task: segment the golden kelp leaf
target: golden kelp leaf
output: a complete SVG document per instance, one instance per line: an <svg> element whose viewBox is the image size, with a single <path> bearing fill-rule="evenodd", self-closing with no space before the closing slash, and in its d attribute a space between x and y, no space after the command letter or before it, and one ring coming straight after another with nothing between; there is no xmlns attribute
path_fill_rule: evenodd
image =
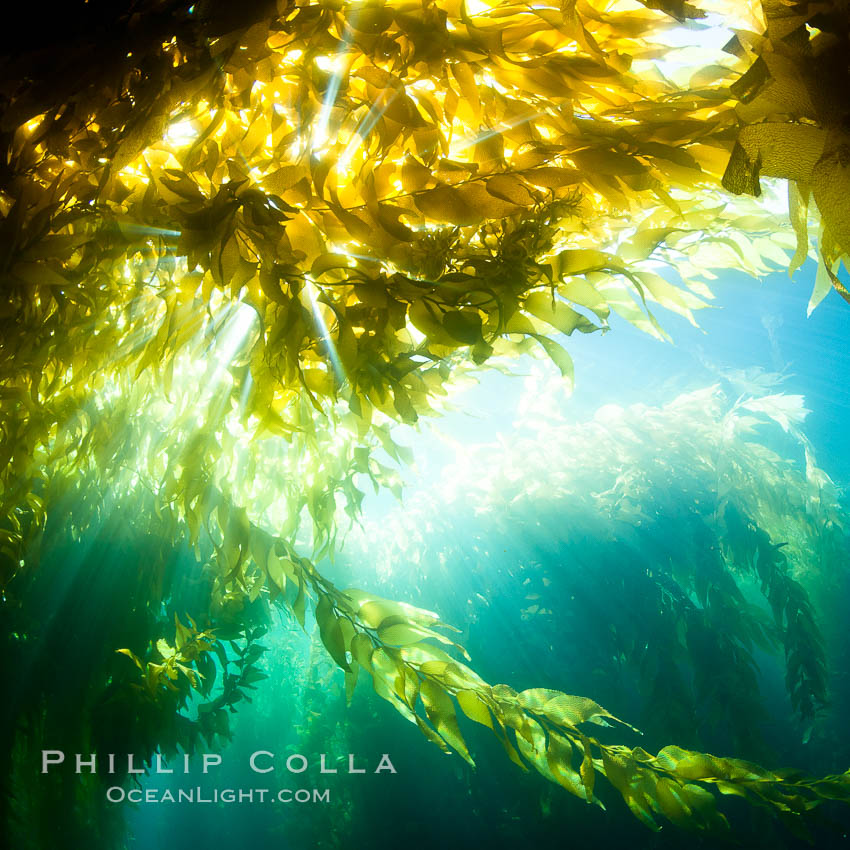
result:
<svg viewBox="0 0 850 850"><path fill-rule="evenodd" d="M624 244L618 253L623 259L634 261L648 258L655 250L671 233L679 232L680 228L670 227L661 228L642 228L629 240Z"/></svg>
<svg viewBox="0 0 850 850"><path fill-rule="evenodd" d="M392 601L364 591L352 588L343 592L349 598L355 606L359 617L368 625L373 628L378 628L387 617L399 616L412 622L427 625L437 623L439 618L436 613L423 609L418 608L403 602Z"/></svg>
<svg viewBox="0 0 850 850"><path fill-rule="evenodd" d="M368 66L358 69L353 76L363 79L372 86L377 89L389 88L399 90L403 89L403 84L397 76L381 68Z"/></svg>
<svg viewBox="0 0 850 850"><path fill-rule="evenodd" d="M743 127L739 135L736 150L723 178L723 185L731 191L756 193L752 187L757 186L759 174L785 178L805 183L811 182L815 165L822 156L827 139L827 132L813 125L782 122L764 122Z"/></svg>
<svg viewBox="0 0 850 850"><path fill-rule="evenodd" d="M416 192L424 188L432 179L431 171L412 156L407 154L402 165L401 172L402 185L405 192L412 193Z"/></svg>
<svg viewBox="0 0 850 850"><path fill-rule="evenodd" d="M760 159L762 173L769 176L781 177L801 182L809 182L815 165L823 154L828 134L816 126L798 124L766 122L745 127L739 133L738 142L746 151L751 160Z"/></svg>
<svg viewBox="0 0 850 850"><path fill-rule="evenodd" d="M842 253L850 253L850 214L847 203L847 192L850 187L850 167L847 166L845 148L841 149L824 156L815 164L811 173L811 191L825 225L830 235L837 243Z"/></svg>
<svg viewBox="0 0 850 850"><path fill-rule="evenodd" d="M528 187L516 174L496 174L485 182L487 191L496 197L516 205L528 206L534 203L534 199Z"/></svg>
<svg viewBox="0 0 850 850"><path fill-rule="evenodd" d="M731 781L776 781L777 775L753 763L738 759L722 758L703 753L685 750L675 746L669 746L660 750L656 759L659 764L675 771L676 775L686 779L696 780L709 779L719 779Z"/></svg>
<svg viewBox="0 0 850 850"><path fill-rule="evenodd" d="M684 22L688 20L700 19L706 17L706 12L701 9L697 5L686 2L686 0L639 0L643 5L651 9L659 9L679 21Z"/></svg>
<svg viewBox="0 0 850 850"><path fill-rule="evenodd" d="M619 723L623 722L589 698L571 695L549 689L538 689L525 690L519 694L519 703L524 707L534 712L541 713L559 725L574 726L584 722L590 722L605 726L610 725L605 718L610 719Z"/></svg>
<svg viewBox="0 0 850 850"><path fill-rule="evenodd" d="M376 646L372 652L371 657L371 668L374 675L383 679L395 695L401 698L405 696L404 677L404 670L399 663L395 653L382 646Z"/></svg>
<svg viewBox="0 0 850 850"><path fill-rule="evenodd" d="M319 627L321 639L334 661L344 670L350 672L351 669L346 658L346 646L341 626L330 599L327 595L322 595L316 607L316 620Z"/></svg>
<svg viewBox="0 0 850 850"><path fill-rule="evenodd" d="M299 181L308 176L308 171L304 166L298 165L286 165L268 174L262 178L262 185L269 193L274 195L283 196L285 192L295 186Z"/></svg>
<svg viewBox="0 0 850 850"><path fill-rule="evenodd" d="M305 584L303 577L299 576L298 589L295 599L292 605L292 610L298 622L303 628L305 623L306 607L306 599Z"/></svg>
<svg viewBox="0 0 850 850"><path fill-rule="evenodd" d="M581 171L590 172L600 174L623 176L643 174L648 168L631 155L619 151L600 149L587 149L571 153L571 157Z"/></svg>
<svg viewBox="0 0 850 850"><path fill-rule="evenodd" d="M557 782L549 767L546 751L546 736L541 726L535 720L526 718L526 735L516 735L518 751L543 775L551 781Z"/></svg>
<svg viewBox="0 0 850 850"><path fill-rule="evenodd" d="M144 671L144 666L139 658L130 650L126 648L116 650L117 653L122 654L130 658L135 664L139 670Z"/></svg>
<svg viewBox="0 0 850 850"><path fill-rule="evenodd" d="M529 317L519 312L515 312L510 318L505 325L503 329L505 333L513 333L527 335L533 335L540 329L533 323Z"/></svg>
<svg viewBox="0 0 850 850"><path fill-rule="evenodd" d="M378 629L378 636L382 642L396 646L400 646L417 643L425 637L430 636L428 632L406 622L399 622L386 625L382 624Z"/></svg>
<svg viewBox="0 0 850 850"><path fill-rule="evenodd" d="M350 670L345 672L345 685L346 705L350 706L352 701L358 679L360 667L354 663Z"/></svg>
<svg viewBox="0 0 850 850"><path fill-rule="evenodd" d="M441 678L447 668L451 662L446 660L429 660L431 659L420 662L419 667L420 671L425 675Z"/></svg>
<svg viewBox="0 0 850 850"><path fill-rule="evenodd" d="M414 196L414 201L417 207L427 216L437 222L444 222L462 226L477 224L483 220L484 216L468 205L457 188L448 186L440 186L421 193Z"/></svg>
<svg viewBox="0 0 850 850"><path fill-rule="evenodd" d="M270 579L281 591L285 591L287 586L286 577L286 572L280 558L276 554L272 547L268 553L266 563L266 570Z"/></svg>
<svg viewBox="0 0 850 850"><path fill-rule="evenodd" d="M350 269L352 265L349 255L329 252L321 254L313 261L310 272L312 277L317 278L326 272L339 269Z"/></svg>
<svg viewBox="0 0 850 850"><path fill-rule="evenodd" d="M382 663L383 656L377 655L372 671L373 686L376 693L391 704L399 713L412 723L420 725L421 717L418 721L417 716L403 700L394 686L395 680L393 670Z"/></svg>
<svg viewBox="0 0 850 850"><path fill-rule="evenodd" d="M607 269L623 270L625 266L619 258L608 253L592 249L564 250L551 259L554 278L559 279L571 275L582 274Z"/></svg>
<svg viewBox="0 0 850 850"><path fill-rule="evenodd" d="M687 782L682 790L694 819L698 826L717 831L728 828L729 824L724 815L717 812L715 796L704 788Z"/></svg>
<svg viewBox="0 0 850 850"><path fill-rule="evenodd" d="M464 62L456 62L450 65L451 73L457 82L464 97L469 105L476 120L480 117L480 104L478 90L474 73L470 65Z"/></svg>
<svg viewBox="0 0 850 850"><path fill-rule="evenodd" d="M482 340L482 323L480 315L474 310L467 309L463 310L450 310L443 313L442 324L448 334L457 341L469 345L473 345Z"/></svg>
<svg viewBox="0 0 850 850"><path fill-rule="evenodd" d="M646 793L648 780L652 775L636 764L625 748L602 747L602 760L604 772L607 778L621 794L631 811L641 822L654 831L661 829L655 819L651 802Z"/></svg>
<svg viewBox="0 0 850 850"><path fill-rule="evenodd" d="M576 169L556 167L542 167L518 172L518 175L534 185L545 188L559 188L581 182L581 172Z"/></svg>
<svg viewBox="0 0 850 850"><path fill-rule="evenodd" d="M524 309L556 328L559 332L569 335L577 329L584 333L592 332L600 329L584 316L554 297L551 292L536 291L529 294L523 303Z"/></svg>
<svg viewBox="0 0 850 850"><path fill-rule="evenodd" d="M420 693L428 718L441 736L453 748L469 763L475 766L458 726L454 706L451 699L445 691L429 679L425 679L421 684Z"/></svg>
<svg viewBox="0 0 850 850"><path fill-rule="evenodd" d="M546 756L548 767L554 780L568 791L581 799L589 801L589 796L581 776L572 768L573 746L570 740L550 731Z"/></svg>
<svg viewBox="0 0 850 850"><path fill-rule="evenodd" d="M761 195L760 177L761 167L761 161L757 154L756 159L751 159L748 153L740 143L736 142L722 178L723 187L734 194L749 194L757 197Z"/></svg>
<svg viewBox="0 0 850 850"><path fill-rule="evenodd" d="M457 340L453 338L443 326L442 321L433 313L433 308L424 301L417 301L410 305L408 313L409 319L413 326L428 338L429 342L453 348L457 348Z"/></svg>
<svg viewBox="0 0 850 850"><path fill-rule="evenodd" d="M190 641L192 640L194 632L182 624L176 614L174 615L175 627L175 645L178 652Z"/></svg>
<svg viewBox="0 0 850 850"><path fill-rule="evenodd" d="M707 306L701 299L681 288L676 286L661 276L652 272L635 272L636 277L649 293L653 299L666 308L685 317L694 325L696 324L692 311Z"/></svg>
<svg viewBox="0 0 850 850"><path fill-rule="evenodd" d="M384 31L393 23L393 12L391 8L380 5L372 5L367 3L355 2L346 7L345 12L346 24L357 32L375 35Z"/></svg>
<svg viewBox="0 0 850 850"><path fill-rule="evenodd" d="M493 724L490 712L487 706L477 694L471 690L459 690L455 695L458 704L466 716L478 723L493 729Z"/></svg>
<svg viewBox="0 0 850 850"><path fill-rule="evenodd" d="M594 312L600 320L605 321L610 314L610 309L604 295L593 286L581 277L574 277L565 281L558 286L558 292L569 300Z"/></svg>
<svg viewBox="0 0 850 850"><path fill-rule="evenodd" d="M421 732L428 740L439 748L443 752L447 754L452 753L445 741L427 723L417 713L414 717L416 724Z"/></svg>
<svg viewBox="0 0 850 850"><path fill-rule="evenodd" d="M681 784L666 777L662 777L656 782L655 795L662 813L669 820L680 825L686 825L692 816L692 812L687 802L687 794Z"/></svg>
<svg viewBox="0 0 850 850"><path fill-rule="evenodd" d="M558 343L547 337L537 334L532 334L533 338L537 340L558 368L562 377L567 379L571 385L574 383L574 367L572 359L565 349Z"/></svg>
<svg viewBox="0 0 850 850"><path fill-rule="evenodd" d="M788 186L789 202L789 217L796 236L796 246L794 255L789 263L788 271L790 277L796 270L801 267L807 256L809 247L808 224L808 188L802 189L799 184L789 180Z"/></svg>
<svg viewBox="0 0 850 850"><path fill-rule="evenodd" d="M32 261L54 258L68 258L74 250L92 241L93 237L92 233L77 233L71 234L46 236L28 247L20 253L21 260Z"/></svg>
<svg viewBox="0 0 850 850"><path fill-rule="evenodd" d="M730 74L730 69L722 65L714 64L703 67L690 76L689 87L696 88L709 85L719 80L728 78Z"/></svg>
<svg viewBox="0 0 850 850"><path fill-rule="evenodd" d="M582 782L585 788L588 801L594 800L593 790L595 785L595 773L591 744L587 736L581 735L580 738L584 751L579 773Z"/></svg>
<svg viewBox="0 0 850 850"><path fill-rule="evenodd" d="M184 172L177 169L165 168L159 178L162 184L171 192L177 195L184 200L189 201L203 201L207 199L200 190L197 184L192 178Z"/></svg>
<svg viewBox="0 0 850 850"><path fill-rule="evenodd" d="M373 650L373 645L368 635L361 632L354 635L351 641L351 652L354 659L361 667L371 673L371 658Z"/></svg>
<svg viewBox="0 0 850 850"><path fill-rule="evenodd" d="M489 192L482 181L474 181L455 187L461 199L466 205L483 219L499 219L513 214L526 212L524 206L510 202Z"/></svg>

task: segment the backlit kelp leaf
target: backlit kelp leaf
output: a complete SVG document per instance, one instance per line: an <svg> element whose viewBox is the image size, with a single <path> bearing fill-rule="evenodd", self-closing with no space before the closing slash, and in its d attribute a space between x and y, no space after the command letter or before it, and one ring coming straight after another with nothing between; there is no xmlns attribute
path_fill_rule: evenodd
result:
<svg viewBox="0 0 850 850"><path fill-rule="evenodd" d="M548 767L554 781L558 783L568 791L581 799L588 800L589 796L581 776L572 766L573 752L573 746L568 738L563 737L555 733L550 733L546 755Z"/></svg>
<svg viewBox="0 0 850 850"><path fill-rule="evenodd" d="M813 198L831 238L835 240L841 253L847 255L850 251L850 217L845 202L847 189L850 188L850 170L846 161L846 142L837 149L825 150L812 169L809 181Z"/></svg>
<svg viewBox="0 0 850 850"><path fill-rule="evenodd" d="M580 739L583 749L583 753L579 771L580 778L584 786L587 798L590 802L594 799L593 795L593 791L595 783L595 771L593 761L593 756L591 742L587 737L582 735Z"/></svg>
<svg viewBox="0 0 850 850"><path fill-rule="evenodd" d="M424 188L432 179L431 171L423 165L414 157L407 155L401 170L401 179L404 190L411 193Z"/></svg>
<svg viewBox="0 0 850 850"><path fill-rule="evenodd" d="M738 142L746 156L746 161L753 164L755 180L760 175L780 177L804 183L811 183L815 166L822 157L827 137L826 132L816 127L798 124L767 122L744 127L738 137Z"/></svg>
<svg viewBox="0 0 850 850"><path fill-rule="evenodd" d="M656 822L650 797L646 794L651 788L653 778L650 772L639 767L630 756L619 749L602 750L602 763L605 775L620 793L631 811L644 825L655 831L661 828Z"/></svg>
<svg viewBox="0 0 850 850"><path fill-rule="evenodd" d="M373 643L365 633L358 633L351 639L351 652L354 659L366 671L371 672L371 659L373 648Z"/></svg>
<svg viewBox="0 0 850 850"><path fill-rule="evenodd" d="M661 777L656 784L655 793L661 811L667 819L678 825L687 825L692 815L692 810L688 804L687 793L682 785L669 779Z"/></svg>
<svg viewBox="0 0 850 850"><path fill-rule="evenodd" d="M277 556L272 548L269 550L266 561L266 568L269 579L282 591L285 591L287 587L287 572L281 559Z"/></svg>
<svg viewBox="0 0 850 850"><path fill-rule="evenodd" d="M482 324L481 319L477 312L469 310L449 310L442 316L442 325L449 335L459 342L472 345L482 340Z"/></svg>
<svg viewBox="0 0 850 850"><path fill-rule="evenodd" d="M321 640L336 663L344 670L350 672L350 668L346 658L347 647L340 621L335 612L329 597L322 595L315 609L316 621L320 631Z"/></svg>
<svg viewBox="0 0 850 850"><path fill-rule="evenodd" d="M516 205L529 206L534 202L534 198L526 183L517 175L508 173L509 174L498 174L486 180L486 188L488 192L496 197Z"/></svg>
<svg viewBox="0 0 850 850"><path fill-rule="evenodd" d="M484 216L467 203L459 189L447 186L441 186L416 195L414 198L417 208L431 219L438 222L443 222L462 226L478 224L483 220Z"/></svg>
<svg viewBox="0 0 850 850"><path fill-rule="evenodd" d="M304 628L306 609L306 601L305 584L302 578L298 584L298 590L292 605L292 611L300 625Z"/></svg>
<svg viewBox="0 0 850 850"><path fill-rule="evenodd" d="M493 724L490 712L486 704L474 691L468 690L460 690L454 695L457 701L464 714L469 718L480 724L493 729Z"/></svg>
<svg viewBox="0 0 850 850"><path fill-rule="evenodd" d="M384 642L388 644L398 646L416 643L428 636L427 632L409 624L405 621L395 623L391 622L388 625L386 619L378 629L378 637ZM396 618L386 618L392 620Z"/></svg>
<svg viewBox="0 0 850 850"><path fill-rule="evenodd" d="M566 350L556 341L536 333L530 335L539 342L541 346L558 368L562 377L566 379L571 385L574 381L574 367L572 359Z"/></svg>
<svg viewBox="0 0 850 850"><path fill-rule="evenodd" d="M526 709L543 715L557 724L575 726L584 722L590 722L605 726L609 725L606 718L622 723L622 722L592 700L584 697L568 695L554 690L536 688L521 692L518 696L519 703Z"/></svg>
<svg viewBox="0 0 850 850"><path fill-rule="evenodd" d="M562 302L555 299L553 294L544 292L533 292L528 295L523 303L524 309L556 328L559 332L569 335L575 330L587 333L600 329L585 317Z"/></svg>
<svg viewBox="0 0 850 850"><path fill-rule="evenodd" d="M356 610L361 619L372 628L378 628L387 617L399 617L410 622L425 625L436 624L439 620L437 613L414 607L406 603L384 599L376 595L354 589L348 589L343 593L357 606Z"/></svg>
<svg viewBox="0 0 850 850"><path fill-rule="evenodd" d="M446 743L453 748L469 763L474 765L458 725L452 700L443 690L427 679L421 683L420 693L428 718Z"/></svg>

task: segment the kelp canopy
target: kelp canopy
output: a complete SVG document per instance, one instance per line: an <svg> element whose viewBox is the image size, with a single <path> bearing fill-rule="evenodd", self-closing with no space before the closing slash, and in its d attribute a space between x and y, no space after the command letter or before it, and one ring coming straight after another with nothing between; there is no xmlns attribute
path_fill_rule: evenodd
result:
<svg viewBox="0 0 850 850"><path fill-rule="evenodd" d="M10 777L44 741L61 734L97 751L171 752L227 732L227 712L259 678L257 639L267 604L281 604L302 623L312 607L322 640L352 689L359 672L432 742L469 758L456 711L492 729L511 757L591 802L597 773L611 781L638 817L708 827L724 823L708 787L765 804L793 820L824 798L848 798L847 774L816 781L669 746L656 755L589 737L585 723L618 722L594 701L549 690L489 686L456 657L461 651L434 613L330 584L314 565L334 552L338 528L359 513L363 482L397 489L398 477L385 458L403 459L390 427L437 413L455 375L501 357L536 351L552 359L568 383L573 369L563 336L607 330L612 311L647 332L664 337L657 305L689 318L711 298L712 269L799 267L817 233L818 276L810 307L826 295L850 246L847 207L847 11L841 3L564 2L560 5L475 2L139 2L128 4L73 3L30 42L26 33L0 63L2 333L0 339L2 558L5 681L28 676L5 706L4 775ZM767 579L801 712L811 715L823 700L819 658L788 648L807 638L808 605L772 554ZM662 71L672 34L699 27L709 12L734 30L726 50L707 65L693 49ZM83 646L67 647L61 626L85 583L104 582L112 589ZM790 225L738 193L760 194L760 176L790 181ZM175 574L173 552L193 549L199 568L191 578ZM183 711L193 689L205 700L194 720ZM71 718L56 709L58 695L78 707ZM79 540L89 559L61 548L68 539Z"/></svg>

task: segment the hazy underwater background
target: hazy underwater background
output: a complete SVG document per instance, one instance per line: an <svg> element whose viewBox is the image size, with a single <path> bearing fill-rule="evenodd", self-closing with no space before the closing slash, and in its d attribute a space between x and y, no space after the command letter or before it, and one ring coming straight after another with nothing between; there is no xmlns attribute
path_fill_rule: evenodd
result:
<svg viewBox="0 0 850 850"><path fill-rule="evenodd" d="M850 402L844 384L850 368L850 310L834 292L807 319L808 277L776 274L762 283L731 274L716 283L717 307L699 312L699 330L680 320L667 322L675 344L662 344L618 321L610 334L574 340L577 386L570 398L539 360L511 367L525 378L490 371L457 397L458 412L420 430L396 428L396 440L414 449L415 467L406 470L403 505L384 495L365 499L362 528L354 527L328 575L341 587L353 584L428 608L456 627L482 678L522 688L547 687L589 696L643 731L627 742L652 752L670 743L823 776L850 767L850 640L843 620L849 595L845 488L850 479ZM142 787L328 787L330 803L123 805L134 848L335 847L556 847L595 844L652 848L733 846L786 848L806 845L771 814L728 796L721 801L732 827L726 835L694 834L667 824L656 834L638 822L610 786L598 790L606 812L513 765L488 730L462 725L477 769L432 747L361 680L347 709L342 673L294 621L274 612L257 665L269 676L231 719L233 739L210 778L146 776ZM825 684L818 681L817 640L806 634L803 610L797 644L782 646L770 627L771 594L763 560L772 558L773 567L807 592L822 641ZM382 753L390 753L398 774L320 776L314 767L298 777L282 771L283 757L293 752L342 758L350 752L373 769ZM824 806L813 820L810 838L817 847L847 847L850 816L840 805ZM246 769L248 755L259 748L277 752L279 770L259 779Z"/></svg>

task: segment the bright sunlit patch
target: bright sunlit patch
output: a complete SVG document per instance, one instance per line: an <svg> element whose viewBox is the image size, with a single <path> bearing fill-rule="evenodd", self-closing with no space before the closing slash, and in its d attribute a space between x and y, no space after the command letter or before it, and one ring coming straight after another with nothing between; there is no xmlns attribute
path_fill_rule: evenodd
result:
<svg viewBox="0 0 850 850"><path fill-rule="evenodd" d="M259 318L255 310L241 302L237 302L228 308L222 321L211 348L211 354L220 369L227 369L245 346L252 333L259 329Z"/></svg>
<svg viewBox="0 0 850 850"><path fill-rule="evenodd" d="M331 139L331 130L329 126L331 113L335 105L347 64L347 53L349 42L347 37L340 44L335 56L319 56L314 60L318 67L331 75L327 83L320 113L318 118L311 130L309 145L314 156L320 156Z"/></svg>
<svg viewBox="0 0 850 850"><path fill-rule="evenodd" d="M760 207L779 217L785 217L788 213L788 191L785 181L777 179L762 178L761 182L762 192L760 199Z"/></svg>
<svg viewBox="0 0 850 850"><path fill-rule="evenodd" d="M649 60L640 60L633 63L632 70L638 73L644 73L653 66L663 77L680 86L686 86L694 73L707 65L724 65L733 63L732 57L723 52L723 48L733 36L733 29L736 23L716 14L710 14L703 18L688 24L674 27L663 33L663 41L665 49L663 56Z"/></svg>
<svg viewBox="0 0 850 850"><path fill-rule="evenodd" d="M199 132L199 128L194 120L185 119L174 123L170 125L166 133L166 139L175 146L181 147L192 142L197 136Z"/></svg>
<svg viewBox="0 0 850 850"><path fill-rule="evenodd" d="M483 0L466 0L465 5L468 13L473 16L482 15L490 10L492 4Z"/></svg>
<svg viewBox="0 0 850 850"><path fill-rule="evenodd" d="M316 56L314 60L315 64L323 71L330 73L340 73L345 68L345 55L338 54L333 56L327 55Z"/></svg>
<svg viewBox="0 0 850 850"><path fill-rule="evenodd" d="M318 289L313 281L307 278L305 288L310 299L313 316L320 331L323 343L337 381L341 384L345 379L345 372L335 344L331 338L330 331L322 313L318 299Z"/></svg>

